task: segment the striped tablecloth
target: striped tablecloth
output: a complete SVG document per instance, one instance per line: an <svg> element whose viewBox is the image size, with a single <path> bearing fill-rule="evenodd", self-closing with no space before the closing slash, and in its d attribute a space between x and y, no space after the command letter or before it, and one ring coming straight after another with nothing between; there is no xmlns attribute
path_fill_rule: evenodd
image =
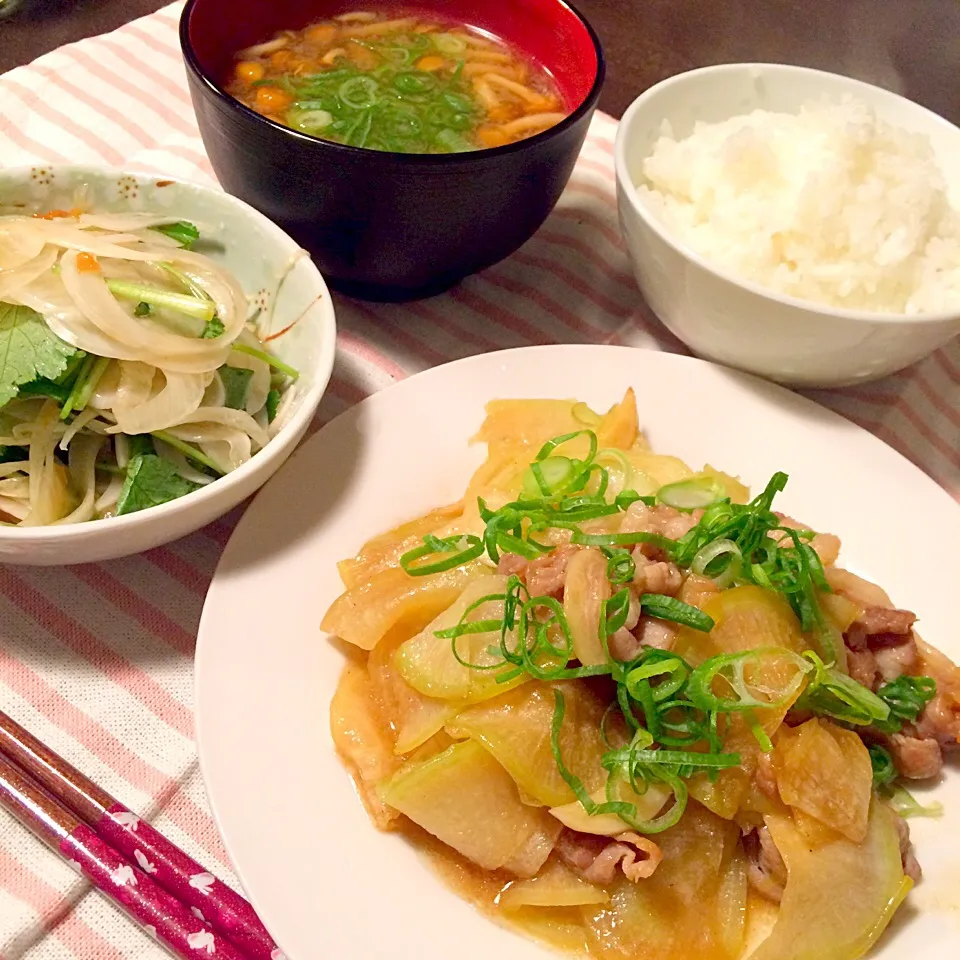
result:
<svg viewBox="0 0 960 960"><path fill-rule="evenodd" d="M184 540L128 560L62 569L0 568L0 705L221 877L235 883L203 793L193 740L192 654L204 594L237 513ZM317 421L322 423L375 390L427 367L466 355L506 347L553 342L594 342L683 351L639 300L617 228L612 155L615 120L598 114L568 189L544 228L513 257L440 297L412 305L369 305L338 299L336 306L340 329L335 373ZM178 3L105 36L64 47L0 78L0 161L4 166L92 163L213 182L191 109L177 39ZM0 958L112 960L166 955L5 814L0 813ZM820 400L884 438L960 498L960 342L956 341L911 370L867 387L815 395Z"/></svg>

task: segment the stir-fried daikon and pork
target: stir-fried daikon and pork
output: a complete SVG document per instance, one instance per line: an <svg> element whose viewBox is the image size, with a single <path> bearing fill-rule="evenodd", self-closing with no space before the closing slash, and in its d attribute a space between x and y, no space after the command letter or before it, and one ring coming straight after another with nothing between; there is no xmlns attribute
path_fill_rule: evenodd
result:
<svg viewBox="0 0 960 960"><path fill-rule="evenodd" d="M477 439L488 443L488 457L459 501L375 538L339 567L346 590L327 612L323 628L358 648L330 708L334 740L377 827L404 830L450 863L480 906L560 945L602 958L735 958L853 960L869 949L920 875L903 815L919 812L902 781L935 776L960 733L960 672L947 658L918 639L913 612L897 609L882 589L837 566L840 542L773 509L788 477L778 473L753 500L739 481L708 466L697 474L675 458L652 453L640 432L633 393L604 415L565 401L495 401Z"/></svg>

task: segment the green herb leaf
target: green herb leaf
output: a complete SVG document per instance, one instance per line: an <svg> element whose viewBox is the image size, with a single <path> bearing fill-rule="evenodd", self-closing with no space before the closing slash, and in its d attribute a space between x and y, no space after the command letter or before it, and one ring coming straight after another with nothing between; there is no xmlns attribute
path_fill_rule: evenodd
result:
<svg viewBox="0 0 960 960"><path fill-rule="evenodd" d="M69 358L75 353L75 348L61 340L51 331L40 314L26 307L0 303L0 406L4 405L16 396L20 386L41 377L54 381L66 369Z"/></svg>
<svg viewBox="0 0 960 960"><path fill-rule="evenodd" d="M201 338L206 339L212 339L221 336L225 330L225 326L216 314L214 317L206 322Z"/></svg>
<svg viewBox="0 0 960 960"><path fill-rule="evenodd" d="M151 434L137 434L135 435L128 435L129 455L129 461L139 456L156 454L155 448Z"/></svg>
<svg viewBox="0 0 960 960"><path fill-rule="evenodd" d="M199 231L195 225L187 221L180 221L174 223L155 226L151 228L157 232L165 235L175 240L185 249L190 249L195 242L199 239Z"/></svg>
<svg viewBox="0 0 960 960"><path fill-rule="evenodd" d="M281 392L277 389L271 389L268 393L265 402L265 406L268 422L272 423L276 418L278 411L281 398Z"/></svg>
<svg viewBox="0 0 960 960"><path fill-rule="evenodd" d="M153 313L153 307L148 303L144 301L139 301L134 310L134 316L139 318L149 316Z"/></svg>
<svg viewBox="0 0 960 960"><path fill-rule="evenodd" d="M224 405L229 408L240 410L244 409L251 379L253 375L253 370L222 365L218 371L225 390L225 396Z"/></svg>
<svg viewBox="0 0 960 960"><path fill-rule="evenodd" d="M116 515L125 515L165 503L183 496L197 489L197 485L181 477L173 464L155 455L141 454L131 459L127 467L126 478L118 499Z"/></svg>

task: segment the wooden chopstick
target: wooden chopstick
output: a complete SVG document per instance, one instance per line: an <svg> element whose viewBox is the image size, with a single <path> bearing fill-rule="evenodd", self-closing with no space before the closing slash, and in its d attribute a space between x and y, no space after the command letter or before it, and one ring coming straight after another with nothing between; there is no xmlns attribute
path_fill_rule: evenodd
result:
<svg viewBox="0 0 960 960"><path fill-rule="evenodd" d="M71 865L85 876L133 920L182 960L214 957L218 960L248 960L232 944L193 915L184 904L155 884L150 877L130 864L121 854L102 840L91 828L63 806L6 756L0 754L0 804Z"/></svg>
<svg viewBox="0 0 960 960"><path fill-rule="evenodd" d="M248 902L92 781L0 710L0 756L4 755L39 784L61 805L90 827L101 840L118 851L170 894L191 909L193 915L208 923L251 960L281 960L283 956Z"/></svg>

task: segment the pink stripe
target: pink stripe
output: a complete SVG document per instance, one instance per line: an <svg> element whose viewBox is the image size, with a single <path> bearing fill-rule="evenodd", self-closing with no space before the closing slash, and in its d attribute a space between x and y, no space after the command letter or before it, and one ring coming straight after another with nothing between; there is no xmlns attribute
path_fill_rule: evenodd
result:
<svg viewBox="0 0 960 960"><path fill-rule="evenodd" d="M570 287L592 302L598 307L616 318L625 319L632 314L632 306L622 305L609 298L600 290L587 283L559 262L548 259L536 255L519 252L513 256L517 261L549 272L560 278Z"/></svg>
<svg viewBox="0 0 960 960"><path fill-rule="evenodd" d="M472 330L459 324L455 319L451 311L447 311L442 317L438 317L433 311L421 303L413 303L408 305L408 309L427 322L449 333L462 341L480 349L481 351L490 352L501 349L503 345L483 336Z"/></svg>
<svg viewBox="0 0 960 960"><path fill-rule="evenodd" d="M524 319L500 306L487 300L465 284L450 290L450 296L489 321L507 328L524 337L532 344L542 344L554 342L554 338Z"/></svg>
<svg viewBox="0 0 960 960"><path fill-rule="evenodd" d="M337 331L337 339L339 347L376 367L394 380L405 379L408 374L404 368L364 340L342 328Z"/></svg>
<svg viewBox="0 0 960 960"><path fill-rule="evenodd" d="M0 114L0 131L22 149L38 158L44 158L41 162L69 164L70 160L65 155L46 145L28 137L15 127L8 118Z"/></svg>
<svg viewBox="0 0 960 960"><path fill-rule="evenodd" d="M225 863L229 861L221 855L220 839L210 842L208 826L212 823L208 813L196 805L182 791L177 781L150 765L130 750L105 727L71 703L26 664L14 660L0 649L0 677L6 685L27 701L52 724L66 733L133 788L151 797L156 807L164 809L174 824L208 853ZM182 798L175 807L169 802L175 796Z"/></svg>
<svg viewBox="0 0 960 960"><path fill-rule="evenodd" d="M40 916L43 930L56 933L79 957L101 960L125 960L124 954L78 917L74 911L75 902L64 897L63 893L38 877L23 864L0 848L0 875L3 879L3 886L17 898L28 905Z"/></svg>
<svg viewBox="0 0 960 960"><path fill-rule="evenodd" d="M185 135L196 136L197 128L182 119L176 111L168 109L160 97L150 95L130 83L130 77L112 72L78 46L64 47L62 52L79 64L91 74L111 86L119 88L130 98L140 103L171 127L175 128ZM173 84L168 85L181 94L181 88ZM138 69L144 70L144 65L138 64ZM156 74L160 79L165 80L162 75Z"/></svg>
<svg viewBox="0 0 960 960"><path fill-rule="evenodd" d="M201 597L205 596L210 579L207 573L187 562L167 547L158 547L147 552L142 556L171 578L194 594Z"/></svg>
<svg viewBox="0 0 960 960"><path fill-rule="evenodd" d="M957 384L960 383L960 368L954 367L947 354L948 348L944 347L934 353L933 357L953 383Z"/></svg>
<svg viewBox="0 0 960 960"><path fill-rule="evenodd" d="M69 617L17 574L12 567L6 567L0 576L0 591L62 643L84 658L156 716L189 740L193 738L193 724L190 709L177 701L144 670L134 665L99 640L83 626Z"/></svg>
<svg viewBox="0 0 960 960"><path fill-rule="evenodd" d="M356 384L340 376L332 376L329 383L328 389L331 393L350 404L354 404L366 398L369 394Z"/></svg>
<svg viewBox="0 0 960 960"><path fill-rule="evenodd" d="M611 227L605 220L587 208L563 205L556 208L550 216L573 221L576 228L581 231L584 219L592 221L590 225L615 249L622 252L625 248L623 238L617 229Z"/></svg>
<svg viewBox="0 0 960 960"><path fill-rule="evenodd" d="M52 84L68 93L78 101L85 104L92 110L118 127L120 131L127 133L143 146L153 146L158 142L132 119L107 103L72 83L60 72L42 66L38 63L33 67Z"/></svg>
<svg viewBox="0 0 960 960"><path fill-rule="evenodd" d="M32 91L8 77L5 80L6 89L15 93L28 109L56 124L87 146L107 163L117 166L123 165L124 156L101 140L89 130L72 120L67 114L53 108Z"/></svg>
<svg viewBox="0 0 960 960"><path fill-rule="evenodd" d="M145 80L152 86L164 91L171 97L185 106L189 106L191 102L188 90L181 84L171 79L165 74L131 53L120 43L111 38L104 37L100 39L106 48L110 50L112 54L129 66L133 72L140 73ZM195 135L195 127L186 122L184 126L184 131Z"/></svg>
<svg viewBox="0 0 960 960"><path fill-rule="evenodd" d="M616 210L617 206L616 198L612 195L608 189L597 185L590 181L584 180L578 177L575 170L566 188L568 192L584 194L593 197L602 203L607 207Z"/></svg>
<svg viewBox="0 0 960 960"><path fill-rule="evenodd" d="M930 445L940 453L949 464L955 468L960 469L960 452L940 437L916 412L913 408L906 404L898 404L897 409L909 422L927 441Z"/></svg>
<svg viewBox="0 0 960 960"><path fill-rule="evenodd" d="M619 285L635 299L638 291L627 261L622 252L616 253L616 260L622 263L622 268L604 256L593 246L578 237L552 231L545 227L535 237L552 245L569 249L588 261L609 279ZM590 236L585 229L584 236Z"/></svg>
<svg viewBox="0 0 960 960"><path fill-rule="evenodd" d="M616 331L611 331L582 319L565 308L559 301L548 296L535 287L498 274L494 270L480 275L480 279L516 295L518 297L537 304L547 313L554 317L574 332L586 337L592 342L620 342ZM551 264L549 272L559 280L559 276Z"/></svg>
<svg viewBox="0 0 960 960"><path fill-rule="evenodd" d="M123 29L124 33L137 39L156 52L179 64L183 62L179 51L174 43L167 43L145 30L135 23L125 25Z"/></svg>
<svg viewBox="0 0 960 960"><path fill-rule="evenodd" d="M148 598L138 595L110 574L102 565L86 564L73 567L72 572L114 607L137 622L150 634L186 656L192 657L195 649L195 637L182 628L161 611L150 604Z"/></svg>
<svg viewBox="0 0 960 960"><path fill-rule="evenodd" d="M409 333L399 325L385 320L370 309L358 303L352 303L353 309L365 317L375 329L401 346L433 365L445 363L451 358L437 351Z"/></svg>

